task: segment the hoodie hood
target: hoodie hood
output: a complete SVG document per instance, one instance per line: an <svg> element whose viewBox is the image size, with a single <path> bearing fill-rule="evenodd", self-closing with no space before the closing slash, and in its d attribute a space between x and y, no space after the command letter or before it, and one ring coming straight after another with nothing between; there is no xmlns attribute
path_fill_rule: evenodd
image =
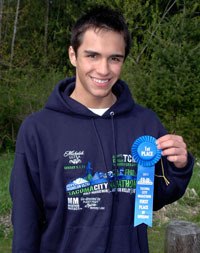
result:
<svg viewBox="0 0 200 253"><path fill-rule="evenodd" d="M74 89L76 80L74 76L73 78L67 78L58 83L54 90L50 96L45 107L47 109L67 114L73 114L80 115L88 117L92 117L91 116L95 117L95 114L92 112L86 107L80 103L71 98L70 99L70 95ZM115 115L117 115L122 114L126 112L131 111L134 105L134 102L131 94L126 83L120 80L119 79L113 87L113 93L117 96L117 100L115 104L111 106L109 110L102 116L105 117L110 117L110 111L114 111ZM97 114L96 117L100 117Z"/></svg>

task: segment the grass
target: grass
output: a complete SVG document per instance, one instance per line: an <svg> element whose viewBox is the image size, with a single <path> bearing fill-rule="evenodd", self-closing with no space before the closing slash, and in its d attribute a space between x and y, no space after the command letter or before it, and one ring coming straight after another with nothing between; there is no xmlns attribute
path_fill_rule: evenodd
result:
<svg viewBox="0 0 200 253"><path fill-rule="evenodd" d="M148 229L148 235L149 245L150 253L163 253L164 251L164 247L165 231L166 225L164 224L161 226L157 226L153 225L153 227Z"/></svg>
<svg viewBox="0 0 200 253"><path fill-rule="evenodd" d="M149 245L150 253L164 253L164 247L165 233L166 227L171 220L176 219L181 220L185 220L193 222L200 226L200 183L199 185L200 173L199 169L200 167L200 163L197 161L194 171L193 175L188 188L183 198L176 202L163 208L159 211L154 213L153 223L153 227L148 229ZM10 253L11 249L12 231L10 221L10 216L11 202L9 194L9 184L10 174L13 162L13 157L14 157L12 153L6 153L0 155L0 207L0 253Z"/></svg>
<svg viewBox="0 0 200 253"><path fill-rule="evenodd" d="M9 192L9 186L10 174L13 162L13 154L11 153L0 154L0 207L0 252L3 253L10 253L11 251L11 244L12 232L10 220L10 216L11 202Z"/></svg>
<svg viewBox="0 0 200 253"><path fill-rule="evenodd" d="M11 239L7 239L8 238L1 240L0 238L0 247L1 253L11 253L11 249L12 251L10 244L11 246Z"/></svg>
<svg viewBox="0 0 200 253"><path fill-rule="evenodd" d="M9 184L10 174L13 162L13 154L11 153L7 153L5 154L1 154L0 157L0 197L1 202L0 203L0 215L4 215L8 213L10 210L11 206L11 202L9 194Z"/></svg>
<svg viewBox="0 0 200 253"><path fill-rule="evenodd" d="M0 227L0 252L3 253L11 253L12 236L12 231L10 225L9 227L2 225Z"/></svg>

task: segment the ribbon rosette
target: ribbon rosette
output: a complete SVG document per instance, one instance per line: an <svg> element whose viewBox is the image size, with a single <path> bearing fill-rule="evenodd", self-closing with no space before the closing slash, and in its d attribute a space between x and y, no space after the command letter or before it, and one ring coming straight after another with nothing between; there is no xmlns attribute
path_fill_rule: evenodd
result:
<svg viewBox="0 0 200 253"><path fill-rule="evenodd" d="M136 185L135 208L134 222L134 226L144 223L150 226L152 226L153 201L154 178L155 170L155 164L160 160L161 156L161 150L157 149L156 140L154 137L147 135L139 137L133 144L132 147L132 155L134 159L138 164L137 179Z"/></svg>

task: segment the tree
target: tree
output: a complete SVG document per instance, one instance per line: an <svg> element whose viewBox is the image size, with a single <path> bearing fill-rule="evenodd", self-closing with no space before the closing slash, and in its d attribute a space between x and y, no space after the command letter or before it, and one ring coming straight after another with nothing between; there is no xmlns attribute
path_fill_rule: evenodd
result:
<svg viewBox="0 0 200 253"><path fill-rule="evenodd" d="M200 3L195 0L188 1L182 0L143 1L135 0L96 0L95 4L106 4L113 8L119 9L124 15L128 23L132 38L132 45L131 52L126 61L122 77L128 83L137 102L153 109L159 116L166 127L170 132L174 130L186 137L189 143L197 153L200 137L199 121L200 101L199 85L200 81L200 29L200 19L199 15L200 9ZM41 108L56 82L65 76L72 76L73 70L67 56L67 49L70 43L71 28L77 18L94 5L94 0L60 0L56 1L44 0L27 1L0 0L0 110L0 145L9 146L14 145L17 131L21 122L26 115ZM12 68L9 67L12 62Z"/></svg>
<svg viewBox="0 0 200 253"><path fill-rule="evenodd" d="M198 150L198 144L200 140L200 128L199 130L200 120L199 114L200 108L200 103L199 99L200 95L200 34L199 29L200 19L198 15L195 15L195 4L191 6L182 5L178 13L164 20L159 26L156 32L152 35L151 31L155 30L150 28L149 36L151 39L139 64L129 62L127 68L132 68L131 74L126 74L128 79L134 84L133 91L134 95L139 102L157 112L162 121L170 133L175 131L179 134L183 135L192 148L192 151Z"/></svg>
<svg viewBox="0 0 200 253"><path fill-rule="evenodd" d="M1 44L2 30L2 26L3 12L3 5L4 1L2 0L0 0L0 44Z"/></svg>
<svg viewBox="0 0 200 253"><path fill-rule="evenodd" d="M19 10L20 4L20 0L18 0L17 3L15 18L15 20L13 30L13 34L11 48L10 64L12 65L13 58L14 54L14 49L16 36L17 28L18 20Z"/></svg>
<svg viewBox="0 0 200 253"><path fill-rule="evenodd" d="M45 28L44 43L44 49L45 57L47 57L47 53L48 41L48 30L49 14L49 0L46 0L46 8L45 23Z"/></svg>

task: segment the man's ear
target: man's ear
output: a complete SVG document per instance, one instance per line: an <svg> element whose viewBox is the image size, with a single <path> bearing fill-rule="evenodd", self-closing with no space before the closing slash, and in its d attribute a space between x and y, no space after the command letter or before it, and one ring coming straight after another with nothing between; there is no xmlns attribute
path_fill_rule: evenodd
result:
<svg viewBox="0 0 200 253"><path fill-rule="evenodd" d="M75 68L76 66L76 54L72 46L70 46L68 50L69 58L71 63Z"/></svg>

